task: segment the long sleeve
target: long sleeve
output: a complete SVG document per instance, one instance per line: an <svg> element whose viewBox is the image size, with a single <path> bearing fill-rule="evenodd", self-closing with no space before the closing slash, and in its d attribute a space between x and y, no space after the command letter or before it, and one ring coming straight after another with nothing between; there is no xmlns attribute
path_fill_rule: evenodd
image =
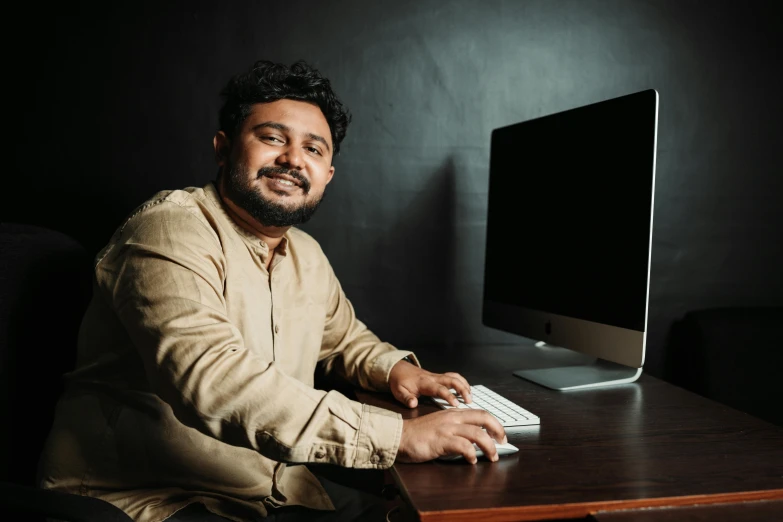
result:
<svg viewBox="0 0 783 522"><path fill-rule="evenodd" d="M389 391L389 376L392 366L408 355L418 365L418 361L413 352L397 349L391 345L382 341L357 318L352 305L344 293L338 279L329 267L329 289L328 311L320 357L326 374L335 373L344 379L365 389L376 391Z"/></svg>
<svg viewBox="0 0 783 522"><path fill-rule="evenodd" d="M395 459L403 422L398 414L354 402L339 393L319 391L282 372L273 358L264 356L265 351L246 345L241 326L229 319L230 308L243 305L226 287L230 263L225 250L230 248L209 221L186 207L165 198L129 220L97 263L96 274L101 291L115 311L142 360L149 383L156 394L171 407L177 418L184 424L228 444L250 448L271 459L284 462L327 462L350 467L388 467ZM325 336L339 341L351 369L361 366L360 359L379 361L374 352L389 349L372 340L368 331L357 326L346 329L341 326L353 312L340 293ZM382 374L387 363L383 358L370 369L368 383L376 381L375 376ZM361 350L367 343L377 343L378 349Z"/></svg>

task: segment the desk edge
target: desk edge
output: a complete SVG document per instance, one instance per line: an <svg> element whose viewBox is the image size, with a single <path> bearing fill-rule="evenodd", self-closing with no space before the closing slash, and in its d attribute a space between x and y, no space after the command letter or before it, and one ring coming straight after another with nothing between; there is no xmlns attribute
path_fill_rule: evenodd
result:
<svg viewBox="0 0 783 522"><path fill-rule="evenodd" d="M697 505L707 505L760 500L783 500L783 489L772 489L755 491L683 496L679 497L659 497L653 498L557 504L499 507L495 508L435 511L420 511L413 506L421 522L460 522L479 519L485 522L504 522L541 520L586 517L599 511L603 512L630 509L665 507L679 507ZM401 492L410 504L407 492Z"/></svg>

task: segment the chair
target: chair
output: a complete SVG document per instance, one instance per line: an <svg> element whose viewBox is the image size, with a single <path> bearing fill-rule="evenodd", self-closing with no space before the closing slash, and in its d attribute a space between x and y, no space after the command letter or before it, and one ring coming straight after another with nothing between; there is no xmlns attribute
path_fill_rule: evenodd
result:
<svg viewBox="0 0 783 522"><path fill-rule="evenodd" d="M765 306L748 306L704 309L690 311L679 321L674 324L670 333L668 347L666 377L672 383L772 423L783 426L783 390L778 383L780 371L783 367L783 307Z"/></svg>
<svg viewBox="0 0 783 522"><path fill-rule="evenodd" d="M35 482L38 459L53 419L54 408L62 390L62 374L72 369L75 362L78 329L91 293L91 257L80 244L65 234L37 226L12 223L0 223L0 417L4 420L0 433L0 516L2 520L42 520L46 517L69 521L131 521L130 517L113 505L99 499L36 488Z"/></svg>

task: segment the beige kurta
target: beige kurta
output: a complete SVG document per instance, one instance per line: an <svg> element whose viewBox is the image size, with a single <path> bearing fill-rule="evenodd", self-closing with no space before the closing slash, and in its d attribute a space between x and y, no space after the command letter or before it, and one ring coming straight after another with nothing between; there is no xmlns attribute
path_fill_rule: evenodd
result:
<svg viewBox="0 0 783 522"><path fill-rule="evenodd" d="M316 478L301 463L330 463L353 468L387 468L395 461L403 423L399 414L355 402L335 391L326 392L312 387L317 362L363 388L388 391L388 375L393 365L409 353L382 342L358 320L318 242L302 231L291 228L273 256L271 271L264 267L270 253L264 242L240 228L225 211L213 183L203 187L159 193L130 215L95 261L94 294L81 327L76 371L67 376L67 390L59 402L54 425L41 459L40 480L41 486L101 498L118 506L138 522L160 521L195 500L222 516L243 521L265 515L269 506L298 504L320 509L334 509Z"/></svg>

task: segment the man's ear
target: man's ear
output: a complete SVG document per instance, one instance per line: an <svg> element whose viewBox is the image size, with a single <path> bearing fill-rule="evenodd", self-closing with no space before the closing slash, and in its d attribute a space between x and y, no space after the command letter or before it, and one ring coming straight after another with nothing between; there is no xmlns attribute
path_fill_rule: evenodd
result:
<svg viewBox="0 0 783 522"><path fill-rule="evenodd" d="M231 145L230 140L223 130L217 132L213 139L213 145L215 154L215 158L218 165L221 168L225 166L228 160Z"/></svg>
<svg viewBox="0 0 783 522"><path fill-rule="evenodd" d="M335 167L332 165L330 168L328 176L326 182L326 184L330 183L330 182L332 179L335 172Z"/></svg>

